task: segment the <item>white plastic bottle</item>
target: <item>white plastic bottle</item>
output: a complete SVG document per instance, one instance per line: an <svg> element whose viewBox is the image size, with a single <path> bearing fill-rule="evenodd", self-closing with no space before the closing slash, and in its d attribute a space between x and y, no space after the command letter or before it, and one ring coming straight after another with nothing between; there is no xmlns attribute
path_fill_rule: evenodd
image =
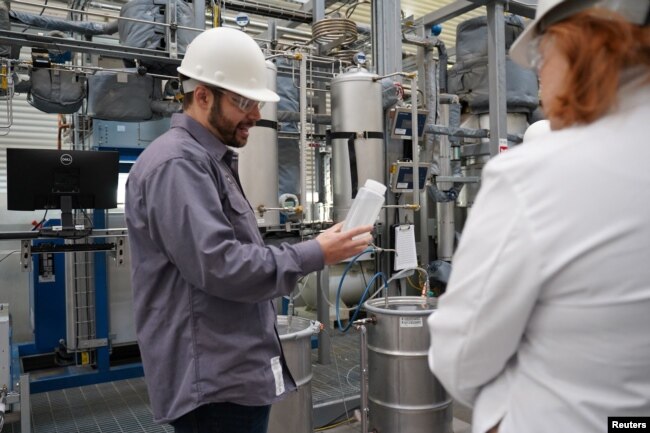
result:
<svg viewBox="0 0 650 433"><path fill-rule="evenodd" d="M368 225L373 225L377 219L385 199L386 186L369 178L358 191L345 220L342 231L346 231L359 226Z"/></svg>

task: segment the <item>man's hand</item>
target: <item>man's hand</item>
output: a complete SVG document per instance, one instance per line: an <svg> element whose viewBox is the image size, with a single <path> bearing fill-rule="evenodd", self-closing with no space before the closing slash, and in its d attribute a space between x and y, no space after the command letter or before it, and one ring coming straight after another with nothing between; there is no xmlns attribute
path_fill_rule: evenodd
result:
<svg viewBox="0 0 650 433"><path fill-rule="evenodd" d="M354 256L362 252L371 242L373 238L370 233L373 229L372 225L358 227L341 233L343 222L337 224L320 234L316 239L320 245L324 255L325 264L329 265L337 263L343 260Z"/></svg>

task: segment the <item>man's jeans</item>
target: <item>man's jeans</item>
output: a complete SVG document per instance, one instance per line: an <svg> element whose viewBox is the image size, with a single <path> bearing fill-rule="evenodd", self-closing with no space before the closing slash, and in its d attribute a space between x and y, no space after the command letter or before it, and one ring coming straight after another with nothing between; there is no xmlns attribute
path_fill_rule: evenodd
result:
<svg viewBox="0 0 650 433"><path fill-rule="evenodd" d="M246 406L230 403L210 403L199 407L171 423L175 430L175 433L266 433L268 424L270 410L271 406Z"/></svg>

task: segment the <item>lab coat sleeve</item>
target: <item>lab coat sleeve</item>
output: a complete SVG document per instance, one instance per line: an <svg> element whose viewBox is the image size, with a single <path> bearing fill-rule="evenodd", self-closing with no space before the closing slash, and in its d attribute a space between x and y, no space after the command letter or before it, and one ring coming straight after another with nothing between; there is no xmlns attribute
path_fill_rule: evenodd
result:
<svg viewBox="0 0 650 433"><path fill-rule="evenodd" d="M431 369L448 391L460 402L472 406L481 388L504 372L505 365L515 355L524 335L527 322L538 296L540 267L533 234L522 197L508 178L507 165L498 158L490 162L484 171L481 190L469 217L453 260L453 268L447 291L439 300L438 309L428 319L431 338L429 361Z"/></svg>

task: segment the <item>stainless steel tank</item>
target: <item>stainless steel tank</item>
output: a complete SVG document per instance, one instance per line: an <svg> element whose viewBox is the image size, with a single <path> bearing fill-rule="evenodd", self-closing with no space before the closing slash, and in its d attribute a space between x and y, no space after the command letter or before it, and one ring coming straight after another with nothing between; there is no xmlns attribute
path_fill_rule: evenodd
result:
<svg viewBox="0 0 650 433"><path fill-rule="evenodd" d="M277 103L266 103L261 110L261 118L268 125L251 128L247 144L239 150L239 175L245 194L254 210L257 218L258 227L279 226L280 219L278 211L260 212L259 207L278 208L278 149L277 128L273 127L273 121L277 126ZM267 60L267 87L275 92L276 88L277 67L271 62Z"/></svg>
<svg viewBox="0 0 650 433"><path fill-rule="evenodd" d="M370 300L364 304L365 310L376 319L376 324L368 326L368 371L369 431L380 433L452 433L452 401L428 367L428 351L430 340L426 318L436 310L436 300L432 298L412 297L389 297Z"/></svg>
<svg viewBox="0 0 650 433"><path fill-rule="evenodd" d="M362 68L356 67L332 79L331 85L331 97L332 133L349 133L362 134L366 132L384 132L383 120L382 87L379 81L373 81L377 76ZM332 158L333 180L334 221L340 221L345 219L353 198L352 180L356 178L359 189L369 178L384 184L384 140L380 138L356 138L353 148L355 159L352 165L356 165L356 174L352 172L347 138L336 138L332 140L333 152Z"/></svg>
<svg viewBox="0 0 650 433"><path fill-rule="evenodd" d="M297 392L292 393L285 399L273 404L270 414L268 433L285 433L289 432L302 433L311 433L313 429L311 382L312 376L311 351L311 336L318 333L320 329L320 323L293 316L289 324L289 316L278 316L277 328L286 362L289 369L298 387Z"/></svg>

